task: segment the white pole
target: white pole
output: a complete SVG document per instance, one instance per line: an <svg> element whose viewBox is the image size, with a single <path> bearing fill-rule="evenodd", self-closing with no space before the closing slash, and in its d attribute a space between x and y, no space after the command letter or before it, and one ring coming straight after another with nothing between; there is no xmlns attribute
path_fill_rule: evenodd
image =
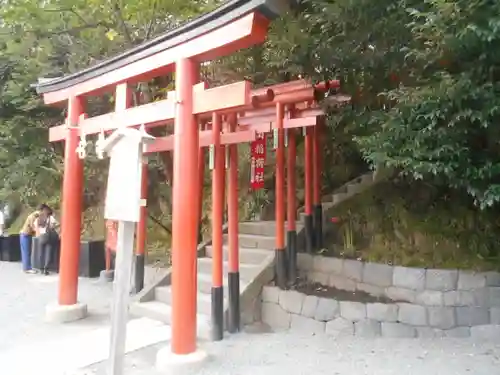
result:
<svg viewBox="0 0 500 375"><path fill-rule="evenodd" d="M111 323L112 321L110 344L109 352L108 375L123 375L127 321L128 319L128 308L131 274L133 257L134 237L135 223L128 221L119 221L115 269L115 282L113 288L113 302L111 314Z"/></svg>

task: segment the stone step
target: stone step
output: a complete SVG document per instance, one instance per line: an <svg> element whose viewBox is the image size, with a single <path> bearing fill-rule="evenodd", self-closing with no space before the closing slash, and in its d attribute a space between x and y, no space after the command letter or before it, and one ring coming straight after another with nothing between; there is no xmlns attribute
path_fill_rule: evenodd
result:
<svg viewBox="0 0 500 375"><path fill-rule="evenodd" d="M211 316L211 294L201 293L197 293L197 313L199 314ZM171 286L163 286L155 288L155 300L163 303L171 306L172 298L172 291ZM224 303L225 307L227 301L225 298Z"/></svg>
<svg viewBox="0 0 500 375"><path fill-rule="evenodd" d="M199 293L210 294L212 287L212 274L199 273L198 276L197 288ZM240 293L246 288L253 279L254 278L248 279L244 279L240 272ZM223 282L223 290L225 298L227 298L228 292L228 280L227 275L224 275Z"/></svg>
<svg viewBox="0 0 500 375"><path fill-rule="evenodd" d="M258 235L265 236L274 237L276 233L276 225L274 221L261 221L257 222L239 222L239 234L243 234ZM302 227L302 223L300 221L296 221L297 231ZM286 222L285 224L285 231L286 229Z"/></svg>
<svg viewBox="0 0 500 375"><path fill-rule="evenodd" d="M240 264L246 263L247 264L252 264L256 265L260 264L269 256L274 255L273 251L263 249L249 248L239 247L239 258ZM223 260L228 260L229 254L229 245L223 245ZM213 246L206 246L206 253L207 257L212 257L213 250Z"/></svg>
<svg viewBox="0 0 500 375"><path fill-rule="evenodd" d="M130 313L135 316L146 317L151 319L160 321L168 325L170 325L172 321L172 309L170 305L154 300L155 301L143 302L135 302L130 305ZM210 340L211 334L211 322L210 315L202 314L197 314L197 337L206 340Z"/></svg>
<svg viewBox="0 0 500 375"><path fill-rule="evenodd" d="M274 250L275 246L275 236L268 236L249 234L239 234L238 238L240 246L246 248L257 248L261 249ZM224 234L224 243L227 244L228 242L228 234Z"/></svg>
<svg viewBox="0 0 500 375"><path fill-rule="evenodd" d="M208 257L198 258L198 273L212 274L212 258ZM253 277L258 271L259 267L252 264L240 263L239 267L240 271L240 277ZM229 269L229 265L228 261L223 261L223 274L227 274Z"/></svg>

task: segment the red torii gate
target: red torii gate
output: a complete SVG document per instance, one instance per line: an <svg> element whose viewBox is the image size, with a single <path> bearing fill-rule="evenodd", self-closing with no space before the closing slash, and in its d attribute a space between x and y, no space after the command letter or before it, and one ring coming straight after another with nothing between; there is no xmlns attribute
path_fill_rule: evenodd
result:
<svg viewBox="0 0 500 375"><path fill-rule="evenodd" d="M213 220L214 267L213 296L217 336L222 336L222 215L224 208L224 161L221 151L226 144L229 148L228 210L230 255L230 314L229 331L239 331L238 211L237 192L237 143L253 141L258 133L274 131L277 136L276 161L276 276L278 285L285 287L287 283L285 247L285 129L306 128L306 238L313 238L313 206L321 208L319 181L321 172L319 126L315 126L322 111L315 107L316 94L339 84L336 80L312 86L301 80L252 91L248 81L208 89L204 83L198 83L200 63L264 42L270 20L284 2L277 0L233 0L214 11L152 41L75 74L41 82L37 87L47 105L68 104L68 115L66 124L51 128L48 135L51 142L65 140L65 161L63 187L60 274L58 305L50 310L77 311L86 309L77 300L78 266L82 205L83 165L76 152L80 136L100 133L123 127L144 126L148 128L174 123L175 131L173 136L158 138L146 152L174 151L172 250L172 291L173 297L171 350L173 354L186 355L196 352L196 254L198 228L201 206L200 149L213 144L215 150ZM163 100L131 108L130 85L148 80L175 70L176 89ZM84 115L84 97L98 95L115 89L115 112L89 118ZM295 230L295 178L291 177L288 186L288 231L292 237ZM138 255L144 262L145 207L138 228ZM295 137L290 133L288 170L295 171ZM295 274L294 255L296 248L290 250L290 277ZM200 130L198 122L211 122L211 130ZM143 196L146 192L147 178L143 182ZM82 317L85 312L81 311L72 318ZM289 238L290 247L297 242Z"/></svg>

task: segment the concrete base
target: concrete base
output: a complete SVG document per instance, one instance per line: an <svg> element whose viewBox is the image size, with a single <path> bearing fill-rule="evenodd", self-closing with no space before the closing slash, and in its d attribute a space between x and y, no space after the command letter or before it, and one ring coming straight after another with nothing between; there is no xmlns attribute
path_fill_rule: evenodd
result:
<svg viewBox="0 0 500 375"><path fill-rule="evenodd" d="M73 305L64 305L54 304L46 306L46 320L50 322L62 323L66 323L75 321L83 319L86 317L88 312L86 304L77 303Z"/></svg>
<svg viewBox="0 0 500 375"><path fill-rule="evenodd" d="M166 347L159 350L156 357L156 369L167 374L178 375L196 374L206 362L209 358L208 354L202 350L198 350L192 353L185 355L173 354L170 347Z"/></svg>
<svg viewBox="0 0 500 375"><path fill-rule="evenodd" d="M100 273L100 280L102 281L109 282L113 282L114 280L114 270L102 270Z"/></svg>

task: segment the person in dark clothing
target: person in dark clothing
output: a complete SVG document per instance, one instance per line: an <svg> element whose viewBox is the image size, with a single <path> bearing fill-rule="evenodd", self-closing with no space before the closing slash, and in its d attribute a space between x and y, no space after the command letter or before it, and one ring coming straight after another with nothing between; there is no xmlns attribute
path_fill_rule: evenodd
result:
<svg viewBox="0 0 500 375"><path fill-rule="evenodd" d="M52 210L50 209L42 211L34 223L35 230L41 252L42 266L42 273L45 275L49 275L48 271L54 249L58 239L58 235L56 229L57 222L53 216Z"/></svg>

